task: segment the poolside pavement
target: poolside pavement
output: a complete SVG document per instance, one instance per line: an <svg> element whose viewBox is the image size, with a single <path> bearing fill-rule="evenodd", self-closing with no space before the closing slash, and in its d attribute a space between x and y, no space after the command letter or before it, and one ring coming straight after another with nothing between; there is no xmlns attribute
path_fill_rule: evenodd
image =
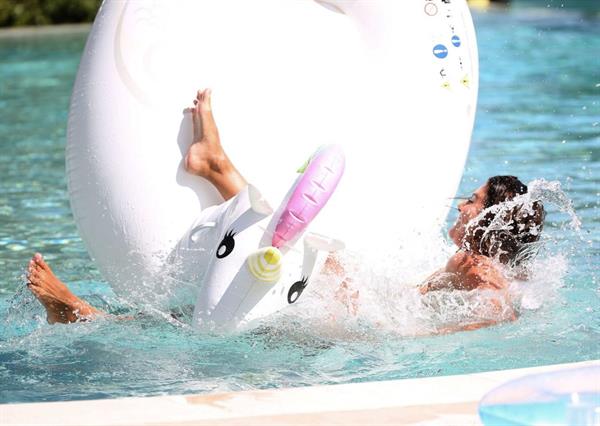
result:
<svg viewBox="0 0 600 426"><path fill-rule="evenodd" d="M280 425L455 425L468 426L481 424L477 412L478 402L488 391L507 381L530 374L583 366L600 365L600 360L575 363L461 375L350 384L193 395L146 397L64 402L10 404L0 405L0 424L5 425L174 425L240 426L257 425L263 426Z"/></svg>

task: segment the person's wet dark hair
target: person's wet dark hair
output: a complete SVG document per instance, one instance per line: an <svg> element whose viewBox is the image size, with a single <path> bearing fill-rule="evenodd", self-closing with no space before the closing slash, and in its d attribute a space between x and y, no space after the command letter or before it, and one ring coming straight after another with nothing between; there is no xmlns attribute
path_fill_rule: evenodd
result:
<svg viewBox="0 0 600 426"><path fill-rule="evenodd" d="M477 223L469 225L465 238L465 243L468 249L482 255L498 259L501 263L516 266L528 259L536 252L534 245L540 238L545 214L543 204L539 201L524 202L502 208L494 209L493 207L514 199L518 195L526 194L529 188L514 176L495 176L488 179L486 197L484 204L485 211L483 216Z"/></svg>
<svg viewBox="0 0 600 426"><path fill-rule="evenodd" d="M528 193L528 187L524 184L515 176L493 176L487 180L487 190L485 202L485 208L488 208L502 202L510 200L517 195Z"/></svg>

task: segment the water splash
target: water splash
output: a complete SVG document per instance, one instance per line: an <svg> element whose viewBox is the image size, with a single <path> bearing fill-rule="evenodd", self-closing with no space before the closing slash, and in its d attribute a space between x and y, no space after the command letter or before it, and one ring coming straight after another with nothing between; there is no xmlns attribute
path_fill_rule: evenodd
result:
<svg viewBox="0 0 600 426"><path fill-rule="evenodd" d="M437 336L434 344L426 337L507 314L509 307L500 301L499 307L490 308L498 298L493 291L437 291L421 295L417 286L433 271L440 268L456 249L440 233L424 238L422 234L408 240L394 253L390 253L378 263L365 262L360 253L348 253L339 260L349 278L331 273L321 275L312 282L298 302L249 330L236 334L199 333L188 325L194 308L182 308L174 318L170 310L148 303L134 305L113 296L102 298L103 308L113 313L134 316L132 320L103 319L88 323L50 326L46 324L43 310L23 284L13 299L4 326L11 331L0 344L0 355L7 359L7 375L27 364L30 372L18 384L20 400L36 399L27 389L43 389L60 399L75 399L81 394L98 396L95 390L100 382L107 396L144 395L166 391L179 393L252 389L268 386L304 385L440 374L444 365L475 356L464 347L470 345L484 352L490 343L478 343L478 339L494 342L490 335L508 333L502 328L484 330L486 334L468 333L458 338ZM528 281L513 280L509 291L523 317L543 316L550 306L558 301L569 267L569 251L557 253L543 249L530 264ZM530 184L534 198L543 198L545 205L568 217L565 227L547 227L542 234L541 247L551 245L566 231L576 232L572 225L574 212L567 195L556 193L561 187L550 183ZM514 324L516 336L525 335L531 338L531 327L539 327L539 321L528 322L526 318ZM53 382L66 380L74 384L57 394L49 388ZM114 387L123 380L131 385L124 388ZM47 359L53 360L54 367L47 369ZM412 242L420 245L413 250Z"/></svg>
<svg viewBox="0 0 600 426"><path fill-rule="evenodd" d="M538 179L528 183L528 194L523 194L533 200L538 200L546 204L554 205L561 212L567 214L570 219L569 226L573 231L580 232L582 224L574 209L572 201L562 189L561 183L558 181L547 181L544 179Z"/></svg>
<svg viewBox="0 0 600 426"><path fill-rule="evenodd" d="M537 310L541 308L544 303L549 303L557 299L558 295L558 289L564 286L564 280L567 274L568 268L568 259L563 255L559 255L541 256L534 260L531 266L531 271L529 279L527 282L516 280L512 281L510 290L514 298L519 301L521 310Z"/></svg>
<svg viewBox="0 0 600 426"><path fill-rule="evenodd" d="M422 234L406 240L420 247L415 249L406 243L384 257L379 256L380 263L365 262L360 253L348 253L337 259L345 275L323 274L314 281L300 303L291 306L285 311L262 322L271 332L298 336L299 341L316 338L334 341L345 341L371 339L391 334L398 336L416 336L440 332L450 327L485 320L498 313L490 312L489 305L495 294L478 291L438 291L420 295L419 284L432 272L443 267L456 248L438 233L424 238ZM506 275L513 278L511 293L522 309L535 310L552 298L562 283L568 267L567 256L545 253L535 258L528 266L529 281L525 284L520 280L522 271L507 270ZM534 202L542 201L547 209L550 205L569 218L568 228L579 233L581 224L568 197L562 190L560 182L540 179L529 183L529 192L504 203L485 210L474 222L490 211L496 213L496 221L490 225L490 229L504 229L509 225L503 221L504 215L499 213L519 207L528 212ZM126 299L114 298L102 300L105 309L114 313L142 312L148 317L167 322L175 326L187 328L186 322L191 318L191 310L182 309L175 317L168 309L147 303L133 305ZM43 312L28 291L22 290L14 297L5 320L11 323L9 328L32 331L32 318L38 327L42 321ZM554 238L544 231L540 244L535 243L535 253ZM504 312L507 306L500 306L500 311Z"/></svg>
<svg viewBox="0 0 600 426"><path fill-rule="evenodd" d="M421 295L418 288L424 277L441 268L456 249L444 238L438 235L426 241L416 238L411 240L426 247L426 254L406 246L386 258L385 263L380 265L366 264L360 254L347 253L337 260L347 276L323 275L313 282L303 301L289 308L285 313L264 321L270 326L281 331L293 328L299 340L318 337L333 341L376 340L386 339L390 335L398 337L420 336L455 330L467 325L510 317L513 304L518 312L534 311L556 300L568 271L568 249L563 254L545 250L546 245L553 246L565 231L579 236L581 223L574 210L572 202L562 189L560 182L537 179L528 184L529 192L502 204L490 207L472 221L476 224L487 212L494 211L497 219L490 225L490 229L507 229L510 224L503 213L518 208L522 214L533 214L535 202L541 202L550 215L568 216L564 226L544 230L539 241L527 244L522 256L526 265L519 268L501 267L511 283L509 289L511 302L499 297L497 292L476 290L471 291L443 290ZM533 226L528 230L534 235L542 230ZM420 252L420 257L414 257L415 252Z"/></svg>

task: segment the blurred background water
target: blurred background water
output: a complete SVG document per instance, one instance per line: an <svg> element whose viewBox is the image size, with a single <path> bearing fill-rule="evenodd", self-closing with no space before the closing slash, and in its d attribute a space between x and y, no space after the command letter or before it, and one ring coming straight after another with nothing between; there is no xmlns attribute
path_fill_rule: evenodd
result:
<svg viewBox="0 0 600 426"><path fill-rule="evenodd" d="M459 192L468 194L494 174L513 174L528 182L542 178L560 183L568 201L549 205L543 248L536 265L534 279L521 287L521 317L515 322L460 334L414 337L433 324L467 312L471 302L461 294L448 295L444 300L423 301L414 290L415 284L362 272L359 316L348 315L344 306L330 297L335 287L325 282L314 288L301 302L252 331L231 336L201 335L166 314L147 307L131 307L114 295L91 262L78 235L69 207L64 168L65 131L70 93L87 33L83 31L43 36L0 37L0 402L47 401L342 383L466 373L600 358L600 294L598 287L600 256L600 20L574 11L511 9L475 13L481 67L480 98L472 146ZM79 295L109 312L137 314L132 321L103 320L66 326L46 324L43 310L24 286L23 271L32 253L41 251L57 273ZM449 243L433 249L436 262L452 251ZM582 223L580 230L572 226L572 216L562 211L572 206ZM431 303L446 306L432 312Z"/></svg>

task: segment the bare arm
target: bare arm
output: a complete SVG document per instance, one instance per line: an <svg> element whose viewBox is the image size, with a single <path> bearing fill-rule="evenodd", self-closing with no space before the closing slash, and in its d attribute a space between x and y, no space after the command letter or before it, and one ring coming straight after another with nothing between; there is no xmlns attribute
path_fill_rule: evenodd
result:
<svg viewBox="0 0 600 426"><path fill-rule="evenodd" d="M447 289L452 289L456 286L454 282L456 277L454 273L449 273L444 269L440 269L429 276L425 279L424 284L419 286L419 292L423 295L431 291L437 291Z"/></svg>
<svg viewBox="0 0 600 426"><path fill-rule="evenodd" d="M502 274L489 257L474 255L461 251L450 258L445 268L435 273L428 278L425 284L419 288L422 295L430 291L446 290L461 290L470 291L474 290L491 292L482 316L486 318L472 323L449 326L437 331L442 334L460 331L474 330L507 321L514 321L517 317L517 313L513 306L508 290L508 283Z"/></svg>
<svg viewBox="0 0 600 426"><path fill-rule="evenodd" d="M445 328L440 332L445 333L459 331L473 330L494 325L503 322L517 320L517 314L508 291L508 283L500 271L488 257L459 252L450 259L445 269L456 276L454 288L458 290L474 290L491 292L486 311L482 314L487 318L477 322Z"/></svg>
<svg viewBox="0 0 600 426"><path fill-rule="evenodd" d="M475 255L460 251L450 258L444 271L456 275L455 285L454 289L459 290L490 289L500 290L508 288L508 283L491 259L485 256L479 255Z"/></svg>

